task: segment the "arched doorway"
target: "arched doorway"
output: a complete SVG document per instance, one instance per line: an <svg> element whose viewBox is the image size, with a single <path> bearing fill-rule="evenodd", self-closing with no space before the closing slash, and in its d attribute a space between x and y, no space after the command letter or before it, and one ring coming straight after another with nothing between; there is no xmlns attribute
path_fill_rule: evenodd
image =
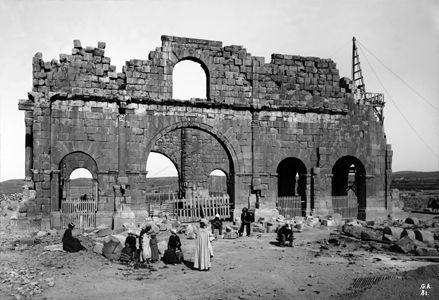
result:
<svg viewBox="0 0 439 300"><path fill-rule="evenodd" d="M97 165L93 158L86 153L77 151L79 152L73 152L65 156L61 161L59 166L60 170L59 195L59 207L61 214L61 225L63 229L70 223L74 224L79 228L92 228L96 227L96 217L99 185L98 180L98 170Z"/></svg>
<svg viewBox="0 0 439 300"><path fill-rule="evenodd" d="M209 195L212 196L219 196L229 194L230 185L228 183L228 177L226 173L222 170L220 169L214 169L209 175L209 182L208 187Z"/></svg>
<svg viewBox="0 0 439 300"><path fill-rule="evenodd" d="M152 139L148 148L152 151L163 153L167 156L174 158L179 170L179 185L181 189L180 198L186 200L194 202L194 198L198 201L204 201L202 205L212 202L209 193L209 175L214 169L222 170L227 176L227 198L223 206L227 206L225 219L233 216L234 202L234 162L233 157L229 149L232 149L229 144L221 139L221 133L217 136L214 129L205 124L198 123L189 125L185 124L175 124L165 129L154 138ZM211 216L204 213L199 215L209 217Z"/></svg>
<svg viewBox="0 0 439 300"><path fill-rule="evenodd" d="M345 218L354 217L365 221L366 199L366 184L365 180L366 174L364 165L360 160L353 156L344 156L337 160L332 170L332 188L333 206L334 212L340 213Z"/></svg>
<svg viewBox="0 0 439 300"><path fill-rule="evenodd" d="M278 181L278 200L277 202L278 210L283 212L284 216L288 216L292 217L297 216L306 216L306 201L307 197L306 193L307 177L307 172L305 164L300 159L292 157L290 157L281 161L277 167Z"/></svg>
<svg viewBox="0 0 439 300"><path fill-rule="evenodd" d="M179 172L175 163L171 158L159 152L153 151L149 153L146 166L147 175L145 201L144 203L146 207L142 208L147 210L151 216L171 215L175 213L173 205L178 198L179 198L180 190Z"/></svg>

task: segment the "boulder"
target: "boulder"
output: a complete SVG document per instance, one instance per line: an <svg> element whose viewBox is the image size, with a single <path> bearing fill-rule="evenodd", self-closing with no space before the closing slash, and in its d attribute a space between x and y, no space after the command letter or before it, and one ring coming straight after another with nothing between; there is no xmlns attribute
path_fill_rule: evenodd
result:
<svg viewBox="0 0 439 300"><path fill-rule="evenodd" d="M253 227L253 232L260 233L265 233L266 230L262 227Z"/></svg>
<svg viewBox="0 0 439 300"><path fill-rule="evenodd" d="M439 252L436 248L428 247L417 247L415 251L415 255L420 256L439 256Z"/></svg>
<svg viewBox="0 0 439 300"><path fill-rule="evenodd" d="M415 234L413 230L408 229L404 229L401 234L401 238L407 236L411 238L413 240L417 239L415 238Z"/></svg>
<svg viewBox="0 0 439 300"><path fill-rule="evenodd" d="M107 258L111 260L117 260L120 258L121 252L123 248L123 245L119 237L115 235L111 235L104 238L103 245L102 254ZM125 237L123 237L123 242L125 241Z"/></svg>
<svg viewBox="0 0 439 300"><path fill-rule="evenodd" d="M363 227L361 226L343 225L342 230L344 233L350 236L355 237L359 239L361 239L361 234Z"/></svg>
<svg viewBox="0 0 439 300"><path fill-rule="evenodd" d="M399 239L396 239L394 236L387 234L383 234L383 241L395 242Z"/></svg>
<svg viewBox="0 0 439 300"><path fill-rule="evenodd" d="M234 239L238 238L238 233L235 231L229 231L225 233L223 239Z"/></svg>
<svg viewBox="0 0 439 300"><path fill-rule="evenodd" d="M434 245L434 235L431 231L423 230L414 230L414 232L416 240L421 241L428 245L428 246L433 247Z"/></svg>
<svg viewBox="0 0 439 300"><path fill-rule="evenodd" d="M339 226L338 225L335 220L329 219L324 219L321 221L321 225L329 227Z"/></svg>
<svg viewBox="0 0 439 300"><path fill-rule="evenodd" d="M395 251L393 252L405 253L405 254L410 252L414 250L415 246L415 243L413 239L412 240L409 236L405 236L402 238L389 248L391 249L389 250Z"/></svg>
<svg viewBox="0 0 439 300"><path fill-rule="evenodd" d="M37 238L40 238L48 235L49 234L45 231L38 231L37 236L36 234Z"/></svg>
<svg viewBox="0 0 439 300"><path fill-rule="evenodd" d="M101 255L103 254L103 243L97 242L96 243L93 248L93 252L94 252Z"/></svg>
<svg viewBox="0 0 439 300"><path fill-rule="evenodd" d="M361 233L361 239L366 240L375 240L382 241L383 239L383 232L379 230L369 229L371 228L363 227Z"/></svg>
<svg viewBox="0 0 439 300"><path fill-rule="evenodd" d="M387 226L383 229L383 234L392 236L394 240L399 240L401 237L402 231L405 230L399 227L395 227Z"/></svg>

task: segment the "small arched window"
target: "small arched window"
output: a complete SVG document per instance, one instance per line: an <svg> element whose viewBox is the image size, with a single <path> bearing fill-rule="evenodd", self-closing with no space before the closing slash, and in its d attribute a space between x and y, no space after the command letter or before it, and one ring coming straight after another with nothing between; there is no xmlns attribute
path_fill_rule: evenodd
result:
<svg viewBox="0 0 439 300"><path fill-rule="evenodd" d="M209 99L209 75L207 67L203 64L195 60L186 59L179 62L174 66L173 73L173 85L172 98L182 100L188 100L192 98Z"/></svg>

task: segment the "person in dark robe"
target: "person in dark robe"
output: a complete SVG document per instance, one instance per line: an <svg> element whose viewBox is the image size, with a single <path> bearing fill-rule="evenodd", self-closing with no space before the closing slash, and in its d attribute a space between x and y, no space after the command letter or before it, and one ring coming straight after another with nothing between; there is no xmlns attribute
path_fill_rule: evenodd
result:
<svg viewBox="0 0 439 300"><path fill-rule="evenodd" d="M244 227L245 227L247 235L249 237L251 232L250 227L252 220L251 216L247 208L245 206L242 210L241 219L241 225L239 230L239 234L240 238L242 236L244 231Z"/></svg>
<svg viewBox="0 0 439 300"><path fill-rule="evenodd" d="M158 241L155 234L152 234L150 240L151 257L151 261L152 263L156 262L160 259L159 255L160 253L158 247Z"/></svg>
<svg viewBox="0 0 439 300"><path fill-rule="evenodd" d="M169 237L167 250L165 251L163 259L166 264L177 264L182 262L183 260L183 256L181 248L181 242L179 237L175 229L171 229L171 236Z"/></svg>
<svg viewBox="0 0 439 300"><path fill-rule="evenodd" d="M125 246L122 250L121 255L119 260L123 262L134 262L138 261L139 255L138 256L138 251L136 245L136 238L133 232L132 231L128 231L128 235L125 241Z"/></svg>
<svg viewBox="0 0 439 300"><path fill-rule="evenodd" d="M293 247L293 231L290 223L288 222L286 222L278 231L277 233L279 242L281 247L285 247L285 243L288 242L289 247Z"/></svg>
<svg viewBox="0 0 439 300"><path fill-rule="evenodd" d="M213 233L216 239L217 237L218 239L218 233L221 237L222 233L222 228L223 226L222 221L219 214L216 214L215 218L211 221Z"/></svg>
<svg viewBox="0 0 439 300"><path fill-rule="evenodd" d="M73 237L72 232L75 226L73 223L69 223L67 228L64 233L62 240L63 246L63 250L67 251L68 252L77 252L86 248L81 245L79 239Z"/></svg>

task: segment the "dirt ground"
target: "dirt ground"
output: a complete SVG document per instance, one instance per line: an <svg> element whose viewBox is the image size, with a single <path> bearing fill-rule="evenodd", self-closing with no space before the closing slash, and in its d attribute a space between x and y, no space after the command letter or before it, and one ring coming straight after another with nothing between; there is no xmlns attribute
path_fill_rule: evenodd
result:
<svg viewBox="0 0 439 300"><path fill-rule="evenodd" d="M295 233L294 248L277 246L274 233L254 233L250 236L232 240L219 239L213 242L215 256L210 271L199 271L191 269L195 242L181 235L186 263L179 265L166 265L162 262L155 263L151 268L135 268L106 260L104 256L92 252L92 241L83 236L79 237L88 250L77 253L43 251L44 246L60 243L62 232L39 239L14 236L2 232L0 243L0 299L331 299L422 299L421 292L426 291L430 299L439 299L439 265L425 262L405 260L406 256L385 251L386 245L373 242L363 242L340 236L336 228L324 227L305 227L302 232ZM366 289L353 289L354 278L397 274L402 277L385 280ZM162 232L158 235L159 241L168 239L168 233ZM326 242L331 238L337 238L341 245ZM426 269L401 273L427 265ZM422 284L429 285L430 289L421 290Z"/></svg>

